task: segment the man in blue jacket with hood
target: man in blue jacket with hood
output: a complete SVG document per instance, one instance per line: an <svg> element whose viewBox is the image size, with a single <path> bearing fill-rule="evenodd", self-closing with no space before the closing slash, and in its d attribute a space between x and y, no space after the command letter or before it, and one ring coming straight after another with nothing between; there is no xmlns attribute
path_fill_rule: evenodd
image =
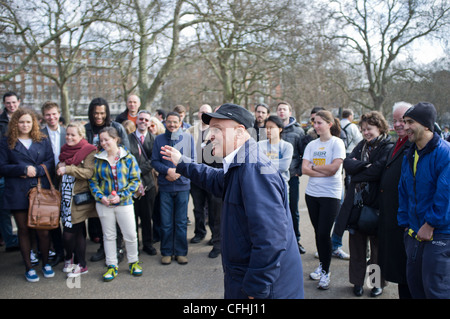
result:
<svg viewBox="0 0 450 319"><path fill-rule="evenodd" d="M176 171L201 187L223 198L221 226L222 261L223 265L225 294L225 299L262 298L283 299L304 297L302 264L292 224L289 207L287 187L281 175L265 155L258 151L257 144L247 131L254 123L253 115L241 106L230 104L224 104L214 113L207 113L202 116L203 122L210 125L212 155L223 158L223 170L200 164L194 163L170 146L163 147L161 152L165 159L172 161L177 166Z"/></svg>
<svg viewBox="0 0 450 319"><path fill-rule="evenodd" d="M405 127L410 142L414 143L407 152L403 161L399 189L399 208L397 217L399 226L405 228L405 246L407 257L407 281L412 297L421 299L428 298L450 299L450 199L449 195L450 171L450 144L442 139L434 131L434 122L436 121L437 113L433 105L424 101L407 110L404 115Z"/></svg>

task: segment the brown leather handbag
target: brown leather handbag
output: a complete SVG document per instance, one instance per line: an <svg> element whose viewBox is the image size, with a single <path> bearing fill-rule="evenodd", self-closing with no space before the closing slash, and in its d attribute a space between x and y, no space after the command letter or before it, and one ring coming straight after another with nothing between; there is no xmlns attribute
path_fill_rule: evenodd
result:
<svg viewBox="0 0 450 319"><path fill-rule="evenodd" d="M28 194L29 198L28 223L26 224L29 228L41 230L49 230L57 228L59 224L61 200L61 193L55 189L45 164L40 164L44 169L50 184L51 189L45 189L41 187L41 181L39 176L38 179L38 185L30 190Z"/></svg>

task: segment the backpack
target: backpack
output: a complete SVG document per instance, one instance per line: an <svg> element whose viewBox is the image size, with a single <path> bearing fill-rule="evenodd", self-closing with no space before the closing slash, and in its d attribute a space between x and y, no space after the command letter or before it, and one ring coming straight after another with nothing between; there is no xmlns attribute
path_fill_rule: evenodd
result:
<svg viewBox="0 0 450 319"><path fill-rule="evenodd" d="M341 133L340 137L344 142L345 147L348 148L348 146L351 142L351 140L346 130L347 127L353 123L349 122L345 127L341 128Z"/></svg>

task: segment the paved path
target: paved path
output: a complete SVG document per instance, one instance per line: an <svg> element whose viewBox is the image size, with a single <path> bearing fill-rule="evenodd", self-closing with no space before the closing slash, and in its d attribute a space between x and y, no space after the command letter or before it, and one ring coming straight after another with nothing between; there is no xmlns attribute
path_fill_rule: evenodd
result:
<svg viewBox="0 0 450 319"><path fill-rule="evenodd" d="M145 253L140 253L140 258L144 272L143 277L134 278L127 271L126 257L119 266L119 275L112 282L106 283L102 281L102 275L105 270L103 262L92 263L88 261L89 274L81 276L79 281L67 281L65 275L62 271L62 263L55 267L55 278L46 279L39 270L40 281L36 283L30 283L25 280L24 269L19 252L7 253L0 247L0 299L15 298L22 298L69 299L78 298L89 299L93 298L102 299L140 299L144 298L157 299L223 299L223 275L220 257L212 259L207 256L212 247L207 245L208 235L205 241L198 244L189 244L188 265L180 265L175 262L166 266L160 264L159 245L155 245L159 254L151 257ZM340 260L333 258L331 265L331 286L329 290L323 291L316 288L317 282L310 280L308 275L318 266L318 259L314 258L315 248L314 235L304 201L304 189L307 180L302 176L301 183L301 223L302 243L308 252L302 256L304 272L305 299L357 299L352 293L352 287L348 281L348 261ZM378 299L398 299L396 284L390 284ZM88 241L87 250L87 258L94 254L99 245ZM188 229L188 239L192 238L194 226L190 225ZM344 237L344 250L348 251L348 238L346 233ZM364 296L358 299L373 299L369 297L369 291L366 287ZM194 220L190 206L190 220Z"/></svg>

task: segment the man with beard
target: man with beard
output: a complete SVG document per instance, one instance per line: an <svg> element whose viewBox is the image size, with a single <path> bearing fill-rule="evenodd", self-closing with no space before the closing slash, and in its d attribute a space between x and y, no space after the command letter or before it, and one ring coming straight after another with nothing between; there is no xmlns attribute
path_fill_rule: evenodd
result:
<svg viewBox="0 0 450 319"><path fill-rule="evenodd" d="M450 203L449 192L450 170L450 144L442 139L434 131L434 125L437 115L436 109L432 104L422 101L404 113L405 128L409 141L413 144L409 149L403 161L399 189L399 200L398 223L405 231L405 243L407 259L407 281L412 297L416 299L435 298L450 299L450 274L448 270L450 266Z"/></svg>
<svg viewBox="0 0 450 319"><path fill-rule="evenodd" d="M267 139L267 136L265 130L264 131L265 125L265 121L268 117L270 114L270 108L264 103L259 103L255 108L255 122L254 126L255 132L256 133L252 134L255 138L256 141L265 140Z"/></svg>

